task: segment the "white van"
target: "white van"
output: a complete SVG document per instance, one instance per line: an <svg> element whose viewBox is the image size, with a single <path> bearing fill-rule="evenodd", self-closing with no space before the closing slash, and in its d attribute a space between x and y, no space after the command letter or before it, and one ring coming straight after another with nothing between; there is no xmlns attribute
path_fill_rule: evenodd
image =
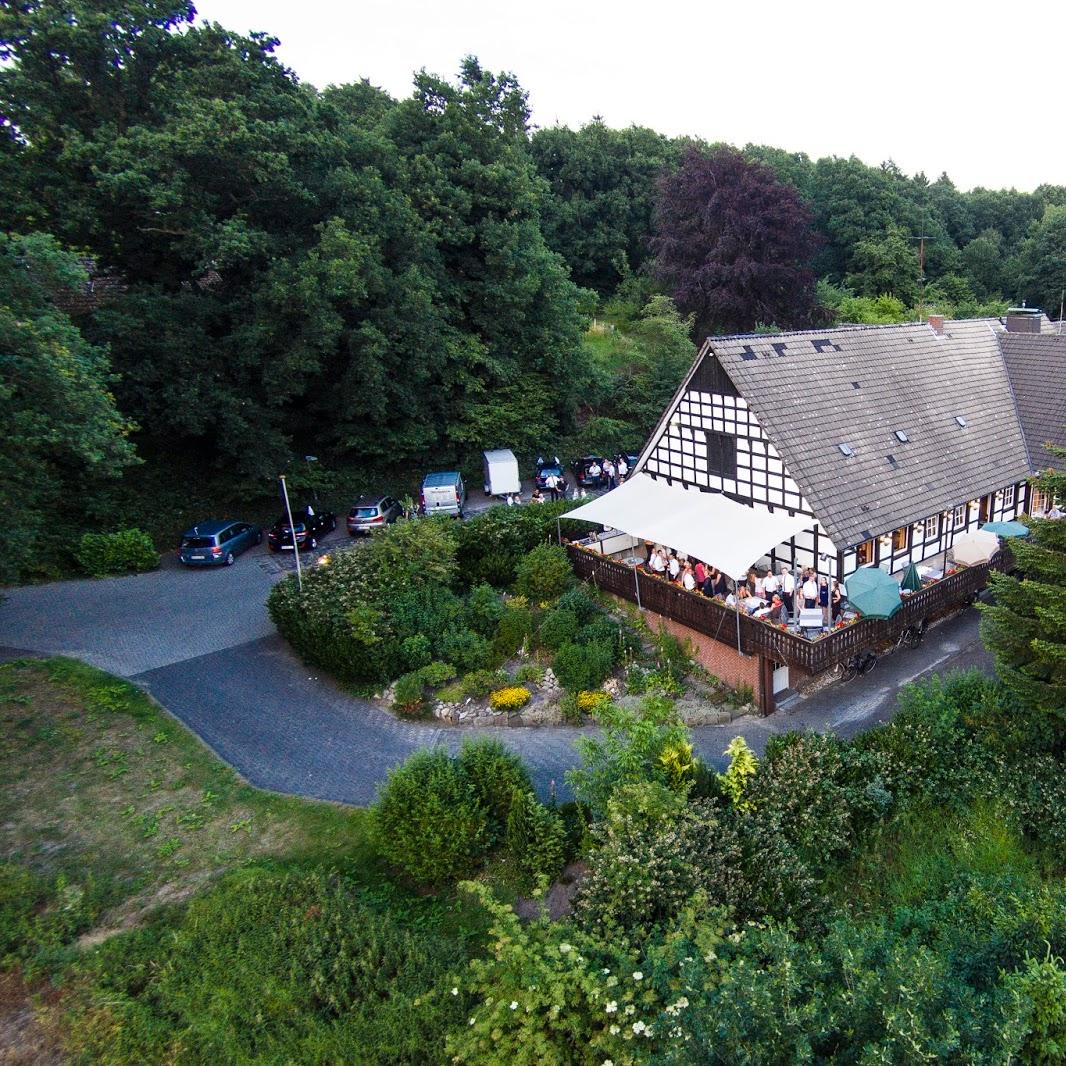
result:
<svg viewBox="0 0 1066 1066"><path fill-rule="evenodd" d="M445 514L462 517L466 500L466 491L460 473L456 471L430 473L425 477L421 491L421 510L426 515Z"/></svg>
<svg viewBox="0 0 1066 1066"><path fill-rule="evenodd" d="M484 451L483 456L484 478L484 491L486 496L508 496L520 494L521 490L518 462L512 451L505 449Z"/></svg>

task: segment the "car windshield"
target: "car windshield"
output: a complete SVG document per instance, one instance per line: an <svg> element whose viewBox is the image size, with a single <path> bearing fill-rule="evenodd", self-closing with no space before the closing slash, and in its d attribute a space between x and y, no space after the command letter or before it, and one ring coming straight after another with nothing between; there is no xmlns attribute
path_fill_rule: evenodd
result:
<svg viewBox="0 0 1066 1066"><path fill-rule="evenodd" d="M181 547L193 549L213 547L215 539L207 537L185 537L182 541Z"/></svg>
<svg viewBox="0 0 1066 1066"><path fill-rule="evenodd" d="M359 518L372 518L378 516L378 507L358 507L353 509L352 517Z"/></svg>

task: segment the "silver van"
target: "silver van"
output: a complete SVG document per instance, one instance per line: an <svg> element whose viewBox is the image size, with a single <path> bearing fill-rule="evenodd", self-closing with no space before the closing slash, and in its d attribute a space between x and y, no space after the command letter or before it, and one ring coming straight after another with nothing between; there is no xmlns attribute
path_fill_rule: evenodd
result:
<svg viewBox="0 0 1066 1066"><path fill-rule="evenodd" d="M439 514L444 514L462 517L466 501L466 490L460 473L455 471L428 474L425 478L421 490L420 502L422 513L428 516Z"/></svg>

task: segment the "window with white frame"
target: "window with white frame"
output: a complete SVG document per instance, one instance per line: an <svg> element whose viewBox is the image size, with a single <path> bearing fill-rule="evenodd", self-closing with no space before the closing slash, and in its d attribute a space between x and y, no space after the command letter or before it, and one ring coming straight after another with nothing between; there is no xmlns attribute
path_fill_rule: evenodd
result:
<svg viewBox="0 0 1066 1066"><path fill-rule="evenodd" d="M1006 508L1010 508L1014 506L1015 502L1015 486L1011 485L1003 490L1003 506Z"/></svg>
<svg viewBox="0 0 1066 1066"><path fill-rule="evenodd" d="M955 508L953 514L953 528L958 529L964 527L967 523L967 505L963 504Z"/></svg>
<svg viewBox="0 0 1066 1066"><path fill-rule="evenodd" d="M925 542L933 541L938 539L940 535L940 515L934 515L924 519L924 538Z"/></svg>
<svg viewBox="0 0 1066 1066"><path fill-rule="evenodd" d="M1051 507L1051 503L1050 494L1040 489L1034 487L1031 492L1030 507L1030 513L1035 516L1041 516L1047 513Z"/></svg>

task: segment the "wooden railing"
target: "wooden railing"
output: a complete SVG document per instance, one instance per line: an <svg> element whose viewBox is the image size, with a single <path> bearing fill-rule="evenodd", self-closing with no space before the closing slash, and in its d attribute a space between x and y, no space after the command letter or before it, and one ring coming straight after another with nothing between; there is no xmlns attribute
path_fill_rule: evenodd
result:
<svg viewBox="0 0 1066 1066"><path fill-rule="evenodd" d="M820 673L860 650L896 640L903 627L934 618L969 601L986 585L989 569L1006 567L1008 557L1003 552L987 564L963 568L905 598L902 607L889 620L863 619L813 640L738 612L717 601L689 591L597 553L570 544L568 551L576 574L603 591L613 593L708 636L738 648L747 655L757 654L798 668L810 674Z"/></svg>

